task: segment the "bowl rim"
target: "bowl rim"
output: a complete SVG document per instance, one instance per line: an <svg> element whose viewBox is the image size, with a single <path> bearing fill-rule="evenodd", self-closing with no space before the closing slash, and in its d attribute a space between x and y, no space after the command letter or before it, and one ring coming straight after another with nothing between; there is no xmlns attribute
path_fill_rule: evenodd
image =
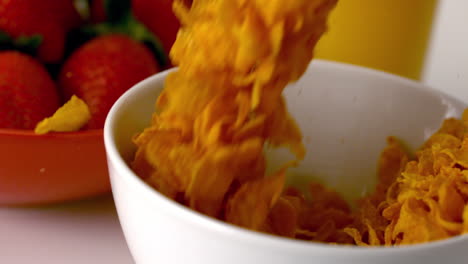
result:
<svg viewBox="0 0 468 264"><path fill-rule="evenodd" d="M138 192L146 196L153 203L157 203L169 214L189 224L224 237L264 247L285 249L304 253L312 249L319 250L325 254L329 253L336 254L363 254L377 256L384 254L400 254L413 253L449 247L457 243L468 240L468 235L461 235L442 240L412 245L386 246L362 247L350 245L337 245L287 238L245 229L202 214L168 198L151 187L136 175L127 164L116 147L113 132L115 124L115 118L121 106L125 104L128 99L141 90L148 89L148 85L164 81L167 74L176 69L172 68L154 75L138 83L121 96L112 107L107 117L104 128L104 142L108 159L119 173L111 176L121 178L138 189ZM312 63L321 68L345 71L349 73L376 77L386 81L402 84L423 92L435 94L447 100L467 106L466 102L417 81L386 72L352 64L318 59L314 59Z"/></svg>

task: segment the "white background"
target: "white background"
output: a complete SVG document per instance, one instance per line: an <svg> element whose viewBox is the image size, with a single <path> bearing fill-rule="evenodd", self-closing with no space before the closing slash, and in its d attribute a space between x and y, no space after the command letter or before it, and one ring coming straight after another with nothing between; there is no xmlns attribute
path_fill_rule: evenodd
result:
<svg viewBox="0 0 468 264"><path fill-rule="evenodd" d="M468 21L467 17L468 11L468 0L440 0L433 30L432 40L429 47L429 51L426 63L426 67L423 78L423 81L433 87L444 91L465 101L468 102Z"/></svg>

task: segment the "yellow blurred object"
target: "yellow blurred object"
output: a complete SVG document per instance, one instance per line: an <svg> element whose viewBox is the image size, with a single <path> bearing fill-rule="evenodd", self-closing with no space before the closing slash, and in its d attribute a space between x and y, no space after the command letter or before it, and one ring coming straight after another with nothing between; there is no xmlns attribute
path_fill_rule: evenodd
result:
<svg viewBox="0 0 468 264"><path fill-rule="evenodd" d="M46 118L37 124L35 131L36 134L45 134L52 131L59 132L68 132L77 131L87 124L87 123L91 117L90 111L86 103L79 98L73 95L70 100L61 107L50 117Z"/></svg>
<svg viewBox="0 0 468 264"><path fill-rule="evenodd" d="M436 0L343 0L338 3L329 20L329 32L324 35L316 47L316 57L360 65L385 71L418 80L420 79L432 26L433 17L437 4Z"/></svg>

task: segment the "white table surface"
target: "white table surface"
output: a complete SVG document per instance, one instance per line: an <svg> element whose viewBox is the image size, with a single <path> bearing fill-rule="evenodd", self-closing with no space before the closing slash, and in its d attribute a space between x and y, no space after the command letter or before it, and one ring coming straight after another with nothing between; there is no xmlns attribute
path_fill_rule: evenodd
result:
<svg viewBox="0 0 468 264"><path fill-rule="evenodd" d="M0 208L0 264L30 264L34 263L41 264L98 264L134 264L132 258L125 242L112 199L110 196L84 201L44 207L14 208Z"/></svg>

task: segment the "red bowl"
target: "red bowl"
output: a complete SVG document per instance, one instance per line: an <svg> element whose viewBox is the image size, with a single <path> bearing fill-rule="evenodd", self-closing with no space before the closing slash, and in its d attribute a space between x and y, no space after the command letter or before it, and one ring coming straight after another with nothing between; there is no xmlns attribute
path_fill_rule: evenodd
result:
<svg viewBox="0 0 468 264"><path fill-rule="evenodd" d="M110 191L110 186L103 140L103 129L78 132L60 133L52 133L44 135L38 135L31 131L8 129L0 129L0 205L26 205L59 202L91 197Z"/></svg>

